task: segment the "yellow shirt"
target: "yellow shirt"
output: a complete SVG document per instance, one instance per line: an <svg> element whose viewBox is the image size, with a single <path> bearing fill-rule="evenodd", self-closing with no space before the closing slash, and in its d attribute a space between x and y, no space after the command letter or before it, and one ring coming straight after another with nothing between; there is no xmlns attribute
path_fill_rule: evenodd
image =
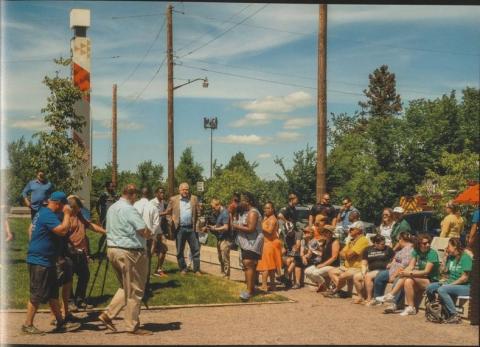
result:
<svg viewBox="0 0 480 347"><path fill-rule="evenodd" d="M464 221L462 217L454 214L449 214L442 220L441 225L441 230L440 237L457 238L459 238L461 233L463 232L464 226Z"/></svg>
<svg viewBox="0 0 480 347"><path fill-rule="evenodd" d="M347 268L361 268L362 255L364 250L369 246L368 239L363 235L355 240L349 242L342 250L342 254L344 255L346 250L349 250L355 254L348 259L345 258L344 266Z"/></svg>

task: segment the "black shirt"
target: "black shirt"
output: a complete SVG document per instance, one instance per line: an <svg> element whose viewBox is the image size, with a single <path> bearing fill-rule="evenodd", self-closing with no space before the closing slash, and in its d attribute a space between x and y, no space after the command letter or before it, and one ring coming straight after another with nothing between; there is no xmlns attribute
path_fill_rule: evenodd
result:
<svg viewBox="0 0 480 347"><path fill-rule="evenodd" d="M378 270L385 270L388 263L392 260L394 256L394 252L391 247L387 246L382 250L378 250L373 246L369 246L363 253L362 259L368 261L368 267L369 271Z"/></svg>
<svg viewBox="0 0 480 347"><path fill-rule="evenodd" d="M327 217L327 224L332 224L333 219L336 218L337 213L333 205L329 204L325 204L319 203L321 204L316 204L312 207L310 211L310 215L315 219L315 217L323 212Z"/></svg>
<svg viewBox="0 0 480 347"><path fill-rule="evenodd" d="M106 221L106 216L108 208L116 202L118 198L116 194L116 193L111 194L107 191L104 191L100 196L98 202L98 207L100 222L101 223L103 227L105 227Z"/></svg>
<svg viewBox="0 0 480 347"><path fill-rule="evenodd" d="M299 250L295 252L294 253L293 248L295 245L297 240L301 240L303 236L303 233L301 232L296 231L296 232L287 233L285 237L285 247L287 252L287 256L290 256L299 255Z"/></svg>

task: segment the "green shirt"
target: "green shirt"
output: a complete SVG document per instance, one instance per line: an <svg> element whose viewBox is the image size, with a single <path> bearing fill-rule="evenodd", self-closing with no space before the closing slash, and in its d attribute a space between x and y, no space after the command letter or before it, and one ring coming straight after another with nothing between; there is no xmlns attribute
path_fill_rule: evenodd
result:
<svg viewBox="0 0 480 347"><path fill-rule="evenodd" d="M468 254L464 252L461 256L458 262L456 261L455 257L451 256L448 257L446 263L446 268L449 275L446 283L451 283L455 281L462 276L463 272L471 272L472 268L472 258ZM468 279L464 284L470 284L470 279Z"/></svg>
<svg viewBox="0 0 480 347"><path fill-rule="evenodd" d="M412 258L416 258L416 269L420 270L424 270L427 264L428 263L432 263L433 267L428 276L431 282L438 282L439 278L439 268L440 264L437 252L433 249L431 249L426 253L418 252L413 248L412 254Z"/></svg>
<svg viewBox="0 0 480 347"><path fill-rule="evenodd" d="M404 231L411 233L412 232L411 227L408 222L404 219L403 219L399 222L395 222L392 229L391 236L390 236L393 243L396 244L398 241L399 234Z"/></svg>

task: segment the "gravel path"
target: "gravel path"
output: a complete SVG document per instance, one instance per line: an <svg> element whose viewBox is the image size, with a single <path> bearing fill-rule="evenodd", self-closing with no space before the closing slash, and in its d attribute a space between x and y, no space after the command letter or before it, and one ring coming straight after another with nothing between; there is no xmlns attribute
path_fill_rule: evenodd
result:
<svg viewBox="0 0 480 347"><path fill-rule="evenodd" d="M152 336L138 337L123 333L109 333L96 319L97 313L89 315L85 313L76 314L84 319L84 325L79 331L62 334L47 334L43 336L24 336L19 330L25 317L25 313L2 313L2 319L6 319L6 331L2 331L3 343L12 344L90 344L94 345L111 344L147 345L152 344L220 344L224 345L239 344L347 344L377 345L382 344L407 345L479 345L479 329L466 322L460 325L433 324L425 321L423 310L415 316L401 317L397 315L384 315L382 306L373 308L351 304L350 299L328 299L312 291L312 287L306 287L299 290L291 290L281 293L297 302L293 303L248 305L242 306L202 307L142 311L141 320L145 328L155 331ZM34 322L40 329L51 330L49 314L38 314ZM202 271L218 274L218 266L202 264ZM239 271L234 271L233 280L241 280L243 274ZM120 332L123 328L123 323L121 318L115 322Z"/></svg>

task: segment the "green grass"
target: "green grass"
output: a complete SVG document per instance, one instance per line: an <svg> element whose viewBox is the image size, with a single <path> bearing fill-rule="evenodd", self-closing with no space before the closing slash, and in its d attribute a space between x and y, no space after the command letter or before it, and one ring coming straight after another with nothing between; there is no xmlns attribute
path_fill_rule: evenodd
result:
<svg viewBox="0 0 480 347"><path fill-rule="evenodd" d="M246 289L244 284L209 275L198 277L190 273L185 276L180 276L177 264L166 261L164 268L169 276L164 278L151 277L151 284L154 294L148 301L149 306L160 305L232 303L241 302L238 296L241 290ZM15 239L8 247L8 260L6 265L8 273L8 283L7 308L25 308L29 297L29 279L26 261L26 257L28 246L28 238L27 231L30 220L21 218L10 218L9 222L11 230L15 235ZM101 266L91 297L92 301L96 303L101 307L107 305L118 287L118 282L112 269L108 268L105 284L104 292L101 296L101 286L105 272L105 260ZM276 301L285 301L289 299L274 293L256 295L251 301L255 302ZM97 250L99 235L95 233L88 231L92 253ZM87 289L88 294L98 266L98 260L90 263L91 276L89 285ZM156 258L152 262L152 270L156 263ZM74 287L76 282L75 276Z"/></svg>

